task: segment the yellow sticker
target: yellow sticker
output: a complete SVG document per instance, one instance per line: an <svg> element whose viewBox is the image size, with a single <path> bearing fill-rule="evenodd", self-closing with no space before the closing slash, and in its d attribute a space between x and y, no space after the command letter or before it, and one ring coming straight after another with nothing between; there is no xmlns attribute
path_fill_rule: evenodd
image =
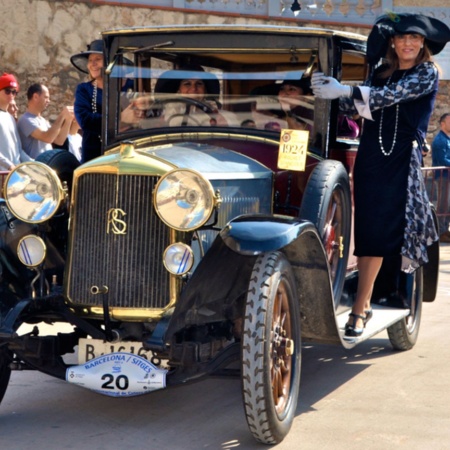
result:
<svg viewBox="0 0 450 450"><path fill-rule="evenodd" d="M297 171L305 171L307 153L309 136L309 131L305 130L301 130L281 129L278 159L278 169L285 169Z"/></svg>

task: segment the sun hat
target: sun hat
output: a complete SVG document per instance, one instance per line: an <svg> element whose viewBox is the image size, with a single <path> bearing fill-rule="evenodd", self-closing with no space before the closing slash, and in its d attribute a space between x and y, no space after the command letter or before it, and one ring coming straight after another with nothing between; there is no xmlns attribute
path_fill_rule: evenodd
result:
<svg viewBox="0 0 450 450"><path fill-rule="evenodd" d="M89 54L103 54L103 50L104 48L102 40L95 40L87 45L87 50L76 54L71 56L70 60L73 65L79 70L84 73L88 73L87 65Z"/></svg>
<svg viewBox="0 0 450 450"><path fill-rule="evenodd" d="M7 88L13 88L19 91L19 85L14 75L10 74L9 74L5 72L0 78L0 90Z"/></svg>
<svg viewBox="0 0 450 450"><path fill-rule="evenodd" d="M379 60L385 56L392 37L397 34L419 34L424 36L426 44L433 55L439 54L450 40L450 29L445 23L435 18L426 16L421 14L405 13L387 13L377 18L373 27L368 37L367 46L367 57L369 64L373 65L377 64Z"/></svg>
<svg viewBox="0 0 450 450"><path fill-rule="evenodd" d="M155 86L155 93L177 93L181 80L192 79L201 79L205 84L207 94L214 96L220 94L220 85L219 81L215 75L209 72L206 72L202 66L198 65L188 65L180 67L179 69L168 70L162 73L158 79Z"/></svg>

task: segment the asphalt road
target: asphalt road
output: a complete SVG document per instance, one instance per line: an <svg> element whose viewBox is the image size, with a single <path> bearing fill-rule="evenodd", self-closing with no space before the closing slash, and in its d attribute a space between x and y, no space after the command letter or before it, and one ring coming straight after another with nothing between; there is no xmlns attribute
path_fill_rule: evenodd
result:
<svg viewBox="0 0 450 450"><path fill-rule="evenodd" d="M290 433L282 443L274 447L278 450L331 449L335 450L450 449L450 244L441 244L441 270L438 297L434 303L424 304L421 329L418 344L409 352L393 352L385 331L348 352L337 346L304 346L301 389L297 415ZM244 418L239 379L212 379L139 397L119 399L105 397L36 372L13 372L11 382L0 408L0 450L61 450L65 449L116 450L202 450L263 449L268 447L255 442L249 432Z"/></svg>

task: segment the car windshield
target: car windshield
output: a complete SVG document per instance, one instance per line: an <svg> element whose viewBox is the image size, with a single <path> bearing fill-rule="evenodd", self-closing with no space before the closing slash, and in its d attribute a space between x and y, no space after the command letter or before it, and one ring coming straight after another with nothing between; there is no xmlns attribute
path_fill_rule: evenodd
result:
<svg viewBox="0 0 450 450"><path fill-rule="evenodd" d="M296 52L295 56L289 54L274 56L242 52L222 52L217 55L198 55L194 58L176 52L155 54L144 49L125 54L113 62L108 69L110 78L117 81L116 85L121 91L117 104L116 129L125 134L137 129L146 130L179 127L236 127L274 131L279 131L284 128L292 128L312 130L314 123L314 98L310 89L309 77L316 54L310 49Z"/></svg>

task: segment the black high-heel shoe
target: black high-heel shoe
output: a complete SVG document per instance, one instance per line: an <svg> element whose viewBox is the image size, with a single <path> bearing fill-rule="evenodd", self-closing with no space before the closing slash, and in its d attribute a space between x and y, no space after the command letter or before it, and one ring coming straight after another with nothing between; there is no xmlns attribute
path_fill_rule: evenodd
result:
<svg viewBox="0 0 450 450"><path fill-rule="evenodd" d="M347 323L345 326L345 336L357 337L361 336L364 330L366 321L366 316L358 314L351 313L350 312L349 317L351 319L351 323ZM358 328L357 326L356 328L356 323L358 319L362 319L363 323L363 327Z"/></svg>

